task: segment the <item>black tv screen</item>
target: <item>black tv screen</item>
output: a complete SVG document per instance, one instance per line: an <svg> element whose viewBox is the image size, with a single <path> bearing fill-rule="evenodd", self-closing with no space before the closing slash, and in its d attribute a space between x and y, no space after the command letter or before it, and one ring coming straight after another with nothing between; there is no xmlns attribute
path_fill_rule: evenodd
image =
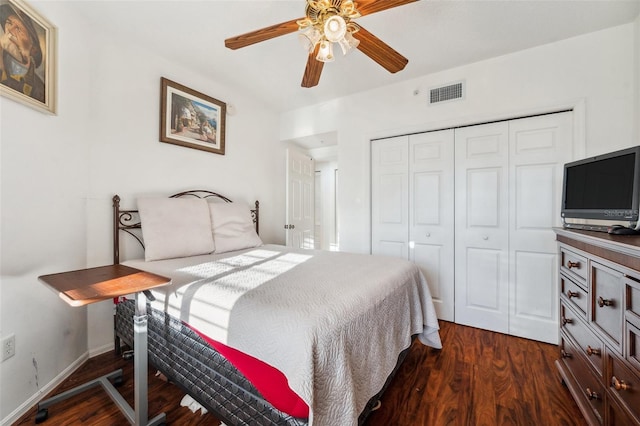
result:
<svg viewBox="0 0 640 426"><path fill-rule="evenodd" d="M564 180L562 214L562 218L576 218L637 221L638 216L640 157L640 147L635 147L566 164L564 170Z"/></svg>

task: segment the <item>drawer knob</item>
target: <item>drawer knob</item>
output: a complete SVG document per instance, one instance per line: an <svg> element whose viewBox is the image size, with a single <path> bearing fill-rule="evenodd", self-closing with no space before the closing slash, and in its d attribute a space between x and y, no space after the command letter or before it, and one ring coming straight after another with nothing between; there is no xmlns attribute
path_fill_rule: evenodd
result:
<svg viewBox="0 0 640 426"><path fill-rule="evenodd" d="M572 292L571 290L567 290L566 296L570 299L574 297L578 298L579 297L579 293L577 292Z"/></svg>
<svg viewBox="0 0 640 426"><path fill-rule="evenodd" d="M589 400L596 400L601 399L601 397L598 393L594 391L589 388L586 389L586 394Z"/></svg>
<svg viewBox="0 0 640 426"><path fill-rule="evenodd" d="M567 352L563 349L562 351L561 349L561 357L564 358L572 358L572 354L571 354Z"/></svg>
<svg viewBox="0 0 640 426"><path fill-rule="evenodd" d="M580 267L580 262L576 262L568 261L567 264L568 269L576 268L579 269Z"/></svg>
<svg viewBox="0 0 640 426"><path fill-rule="evenodd" d="M564 325L568 324L572 324L573 322L573 320L569 318L567 318L563 316L562 319L562 324Z"/></svg>
<svg viewBox="0 0 640 426"><path fill-rule="evenodd" d="M601 350L596 348L592 348L591 346L587 346L586 352L588 356L597 355L599 356L601 354Z"/></svg>
<svg viewBox="0 0 640 426"><path fill-rule="evenodd" d="M601 298L603 297L599 297L597 302L599 307L609 306L613 306L614 305L614 301L613 300L605 299Z"/></svg>
<svg viewBox="0 0 640 426"><path fill-rule="evenodd" d="M617 390L622 390L626 391L631 389L630 385L624 382L624 380L618 380L614 375L611 380L611 385Z"/></svg>

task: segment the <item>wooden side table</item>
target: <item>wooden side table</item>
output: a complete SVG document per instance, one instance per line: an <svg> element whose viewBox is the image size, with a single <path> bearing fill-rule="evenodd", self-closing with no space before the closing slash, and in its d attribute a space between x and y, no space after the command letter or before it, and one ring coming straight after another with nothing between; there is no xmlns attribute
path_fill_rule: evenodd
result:
<svg viewBox="0 0 640 426"><path fill-rule="evenodd" d="M171 279L122 265L117 264L105 266L41 276L39 280L57 292L61 298L72 306L83 306L87 304L135 293L134 338L134 410L115 388L109 379L117 383L122 381L122 370L115 371L40 402L35 423L40 423L48 419L48 407L56 403L67 399L95 386L101 386L123 413L131 424L138 426L148 426L164 424L166 417L163 412L152 419L148 420L147 370L148 366L147 353L147 317L146 306L147 296L152 297L150 289L170 284Z"/></svg>

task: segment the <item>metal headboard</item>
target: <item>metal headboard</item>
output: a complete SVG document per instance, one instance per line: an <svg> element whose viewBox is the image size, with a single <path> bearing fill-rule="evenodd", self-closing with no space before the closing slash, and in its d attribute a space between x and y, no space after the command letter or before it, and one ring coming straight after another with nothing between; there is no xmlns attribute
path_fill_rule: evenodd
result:
<svg viewBox="0 0 640 426"><path fill-rule="evenodd" d="M142 239L141 228L141 223L138 210L124 210L120 209L120 197L114 194L113 199L113 260L114 264L120 264L120 231L124 232L132 236L140 245L144 250L144 243ZM192 197L204 199L219 199L225 202L232 202L229 198L217 193L205 190L189 190L172 195L168 198ZM255 201L255 208L250 210L257 234L259 232L259 201Z"/></svg>

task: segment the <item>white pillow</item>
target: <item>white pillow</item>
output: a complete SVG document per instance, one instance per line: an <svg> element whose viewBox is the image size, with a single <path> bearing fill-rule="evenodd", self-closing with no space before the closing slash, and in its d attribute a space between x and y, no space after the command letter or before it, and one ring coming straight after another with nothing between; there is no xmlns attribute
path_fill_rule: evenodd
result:
<svg viewBox="0 0 640 426"><path fill-rule="evenodd" d="M234 202L232 203L209 203L209 207L211 218L215 248L215 253L223 253L231 251L260 246L263 244L255 230L249 206L241 202Z"/></svg>
<svg viewBox="0 0 640 426"><path fill-rule="evenodd" d="M192 256L212 253L215 248L211 230L211 222L207 200L196 198L138 198L138 207L142 228L142 233L145 246L145 260L149 261Z"/></svg>

